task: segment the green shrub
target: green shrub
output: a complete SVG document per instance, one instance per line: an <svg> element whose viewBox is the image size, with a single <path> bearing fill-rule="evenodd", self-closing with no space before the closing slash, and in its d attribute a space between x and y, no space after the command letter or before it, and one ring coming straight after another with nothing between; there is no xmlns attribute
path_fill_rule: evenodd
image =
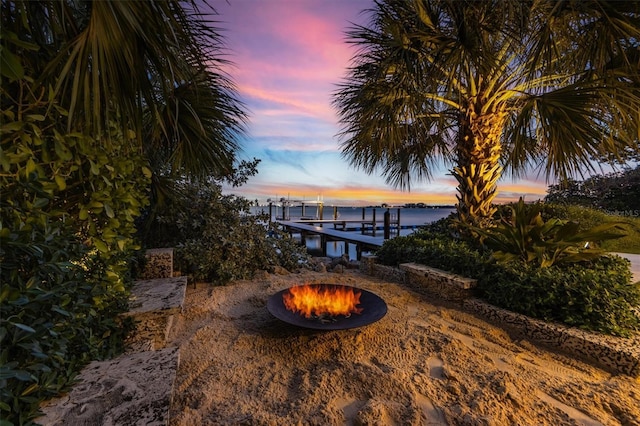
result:
<svg viewBox="0 0 640 426"><path fill-rule="evenodd" d="M3 238L0 251L1 263L0 278L3 284L0 293L0 407L2 418L16 424L28 423L37 414L40 402L56 395L67 388L81 367L91 360L115 354L122 350L122 342L127 329L114 318L126 307L126 300L107 293L103 287L89 276L90 266L82 264L76 260L89 258L86 245L79 241L73 229L59 221L43 219L41 215L38 221L28 220L24 227L13 230ZM100 301L100 310L96 306L96 300ZM8 212L3 204L3 214ZM32 210L24 217L33 215Z"/></svg>
<svg viewBox="0 0 640 426"><path fill-rule="evenodd" d="M561 322L569 325L614 335L628 336L631 332L640 330L640 319L634 312L640 305L640 284L631 282L631 274L628 261L617 256L603 256L588 262L553 266L546 268L538 268L532 265L516 262L505 264L494 264L492 268L485 269L483 274L476 276L481 297L492 304L539 319Z"/></svg>
<svg viewBox="0 0 640 426"><path fill-rule="evenodd" d="M127 308L129 277L128 262L137 246L134 240L134 219L145 202L145 189L148 183L141 158L118 128L109 129L102 139L94 139L83 134L67 131L67 113L46 95L54 92L36 86L29 77L3 86L2 126L0 132L0 278L2 285L0 293L0 414L8 423L25 424L36 416L39 403L65 389L83 365L93 359L108 357L120 351L127 328L117 321L118 314ZM23 97L4 97L6 86L13 89Z"/></svg>
<svg viewBox="0 0 640 426"><path fill-rule="evenodd" d="M508 206L509 214L502 217L496 225L483 229L475 227L470 227L493 252L493 256L500 262L507 262L518 259L525 263L535 263L540 267L544 268L555 264L579 262L594 259L602 255L603 251L596 248L584 246L598 242L624 237L623 230L617 222L604 223L585 229L580 229L580 223L573 221L565 221L555 218L543 219L541 214L543 207L542 203L526 205L521 197L519 202Z"/></svg>
<svg viewBox="0 0 640 426"><path fill-rule="evenodd" d="M249 215L250 202L242 197L222 194L220 185L214 181L200 183L194 182L182 183L181 198L160 206L150 230L143 242L149 247L175 247L176 265L183 273L188 274L195 280L206 280L221 285L231 280L251 278L258 270L272 270L276 265L289 269L297 269L306 265L309 258L304 247L297 245L288 235L267 225L268 217Z"/></svg>
<svg viewBox="0 0 640 426"><path fill-rule="evenodd" d="M402 263L413 262L419 263L447 271L467 276L476 276L483 273L484 269L491 263L490 253L484 252L472 246L469 242L451 237L448 233L448 227L443 222L433 227L428 227L411 235L403 237L397 237L385 241L382 246L375 252L381 264L396 266Z"/></svg>
<svg viewBox="0 0 640 426"><path fill-rule="evenodd" d="M535 318L559 322L589 330L615 335L626 336L640 329L640 319L634 312L640 305L640 283L632 284L628 261L617 256L604 256L585 262L560 264L543 268L520 261L496 263L491 252L474 247L471 243L453 238L445 227L438 230L428 229L414 235L387 240L376 253L381 263L394 266L407 262L416 262L478 280L477 295L494 305Z"/></svg>

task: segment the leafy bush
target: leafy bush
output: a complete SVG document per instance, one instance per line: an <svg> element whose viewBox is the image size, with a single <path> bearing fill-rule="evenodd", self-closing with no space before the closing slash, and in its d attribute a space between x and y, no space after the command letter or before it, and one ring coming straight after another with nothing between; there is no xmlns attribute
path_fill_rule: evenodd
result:
<svg viewBox="0 0 640 426"><path fill-rule="evenodd" d="M509 206L510 214L502 218L497 225L484 229L473 227L473 231L479 235L484 243L493 251L493 255L498 261L505 262L519 259L525 263L534 263L543 268L556 264L577 262L595 259L603 254L602 250L584 246L590 243L619 238L624 236L622 228L616 223L604 223L582 231L578 222L561 220L556 218L551 218L545 221L542 217L542 203L526 205L521 197L519 202Z"/></svg>
<svg viewBox="0 0 640 426"><path fill-rule="evenodd" d="M534 264L527 264L520 260L497 264L490 251L475 247L472 243L452 238L446 226L439 225L413 235L387 240L376 253L381 263L394 266L407 262L416 262L478 280L478 296L497 306L543 320L562 322L569 325L610 334L624 336L640 329L640 319L634 312L640 305L640 283L632 284L628 261L617 256L603 256L584 262L562 264L541 268Z"/></svg>
<svg viewBox="0 0 640 426"><path fill-rule="evenodd" d="M249 278L258 270L272 270L276 265L289 269L296 269L306 265L308 258L305 248L298 245L288 235L268 225L268 217L250 215L250 202L242 197L222 194L220 185L214 181L200 183L194 182L186 182L182 184L181 199L172 201L158 208L155 219L148 234L143 240L148 247L176 247L176 265L183 272L198 280L206 280L219 284L223 284L231 280Z"/></svg>
<svg viewBox="0 0 640 426"><path fill-rule="evenodd" d="M113 355L121 351L123 338L128 329L114 318L126 308L126 299L111 294L98 282L91 278L90 256L86 245L79 241L72 228L59 221L47 219L31 210L23 216L28 219L24 227L3 233L0 255L2 259L0 274L3 285L0 294L0 406L3 418L15 424L24 424L37 415L40 402L65 390L82 366L92 360ZM3 216L8 210L3 203ZM83 258L87 263L79 262Z"/></svg>
<svg viewBox="0 0 640 426"><path fill-rule="evenodd" d="M628 336L630 332L640 330L640 319L634 312L640 305L640 283L631 283L631 274L628 260L615 256L603 256L596 259L586 262L540 268L519 262L504 264L496 264L491 268L485 269L483 274L476 276L481 297L492 304L539 319L561 322L573 326L615 335Z"/></svg>
<svg viewBox="0 0 640 426"><path fill-rule="evenodd" d="M566 204L608 211L640 211L640 167L636 167L603 175L594 175L583 181L570 180L556 185L552 185L548 188L544 203Z"/></svg>
<svg viewBox="0 0 640 426"><path fill-rule="evenodd" d="M471 277L482 273L490 262L490 255L479 251L463 240L458 240L448 237L430 235L426 239L424 233L402 237L398 237L385 241L381 248L376 251L379 261L383 264L397 266L402 263L413 262L424 264L436 268Z"/></svg>
<svg viewBox="0 0 640 426"><path fill-rule="evenodd" d="M593 208L565 204L549 203L546 202L539 205L542 207L540 212L542 217L545 221L555 218L562 220L568 220L577 222L580 226L581 231L592 228L602 223L611 222L613 218L601 211Z"/></svg>
<svg viewBox="0 0 640 426"><path fill-rule="evenodd" d="M2 286L0 293L0 414L8 423L25 424L37 415L39 402L64 390L83 365L92 359L107 357L120 351L127 328L117 321L118 314L127 308L129 277L128 261L137 246L133 238L135 217L145 203L148 181L142 160L120 128L107 129L103 139L95 139L81 133L67 131L67 113L46 95L55 93L33 84L32 78L25 78L3 86L3 101L0 152L0 279ZM19 97L4 96L7 89Z"/></svg>

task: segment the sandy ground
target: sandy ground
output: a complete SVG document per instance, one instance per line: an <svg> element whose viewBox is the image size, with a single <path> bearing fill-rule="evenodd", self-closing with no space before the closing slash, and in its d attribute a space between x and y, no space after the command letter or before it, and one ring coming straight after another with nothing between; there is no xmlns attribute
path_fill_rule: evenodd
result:
<svg viewBox="0 0 640 426"><path fill-rule="evenodd" d="M536 346L525 340L513 339L500 328L402 285L386 282L351 271L340 274L307 272L285 275L265 275L251 281L240 281L224 287L201 285L188 288L184 314L173 330L170 345L179 345L181 359L174 390L170 425L459 425L640 425L640 380L611 374L590 365ZM272 317L265 306L269 296L285 288L301 283L339 283L363 288L381 296L388 305L388 314L376 323L357 329L323 332L297 328Z"/></svg>

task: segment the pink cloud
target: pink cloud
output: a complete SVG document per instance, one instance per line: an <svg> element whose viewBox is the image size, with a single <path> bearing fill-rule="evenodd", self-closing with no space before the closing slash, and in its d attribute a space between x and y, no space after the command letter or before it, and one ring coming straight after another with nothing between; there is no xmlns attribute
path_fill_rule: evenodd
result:
<svg viewBox="0 0 640 426"><path fill-rule="evenodd" d="M220 5L222 26L229 29L225 33L235 67L227 69L236 81L241 94L249 100L254 99L276 103L282 107L290 107L292 113L303 113L336 123L337 118L331 106L331 93L336 89L336 85L342 78L353 52L344 41L344 32L349 24L348 20L357 18L358 12L369 5L370 1L275 1L270 2L231 0L229 5Z"/></svg>

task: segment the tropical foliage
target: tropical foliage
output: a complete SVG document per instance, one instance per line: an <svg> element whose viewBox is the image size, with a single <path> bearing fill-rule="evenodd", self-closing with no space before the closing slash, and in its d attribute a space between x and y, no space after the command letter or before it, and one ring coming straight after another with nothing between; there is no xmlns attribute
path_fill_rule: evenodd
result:
<svg viewBox="0 0 640 426"><path fill-rule="evenodd" d="M496 262L491 251L464 240L451 238L450 230L453 225L451 219L445 219L407 237L397 237L386 241L376 253L381 263L396 266L400 263L415 262L430 266L478 280L478 296L491 304L536 318L564 323L569 325L614 335L627 336L640 330L640 318L636 313L640 303L640 283L632 283L628 260L615 256L601 256L591 260L572 263L559 263L542 269L536 263L526 263L518 259L504 263Z"/></svg>
<svg viewBox="0 0 640 426"><path fill-rule="evenodd" d="M351 68L333 98L343 124L342 153L354 165L370 173L380 170L391 184L410 190L411 180L429 178L435 166L443 160L458 183L458 211L461 221L483 226L490 222L497 183L505 167L516 173L538 166L549 176L564 178L593 169L592 159L636 150L640 128L637 112L640 108L639 25L640 2L599 0L562 2L539 0L528 2L513 0L469 2L454 0L381 0L370 10L371 20L368 26L355 26L348 32L348 40L358 48Z"/></svg>
<svg viewBox="0 0 640 426"><path fill-rule="evenodd" d="M135 232L134 219L145 204L150 172L145 173L144 162L131 139L121 134L119 127L111 127L109 137L96 139L78 132L66 132L68 113L49 96L52 92L33 84L33 80L26 77L15 82L23 88L13 104L3 109L0 145L0 282L0 412L6 421L23 425L35 416L40 401L65 389L81 366L92 359L108 356L118 352L126 329L116 320L117 314L126 309L128 292L128 261L132 251L138 247L133 238Z"/></svg>
<svg viewBox="0 0 640 426"><path fill-rule="evenodd" d="M554 218L543 220L541 212L543 208L542 203L526 205L521 197L518 203L508 206L510 214L501 218L500 222L493 226L486 228L472 227L473 231L479 234L481 241L491 249L493 257L499 261L504 262L519 260L525 263L532 263L542 268L546 268L555 264L580 262L594 259L603 255L604 251L594 246L596 243L625 236L624 230L619 223L604 223L582 231L578 222Z"/></svg>
<svg viewBox="0 0 640 426"><path fill-rule="evenodd" d="M133 129L139 148L143 150L153 174L151 198L153 205L177 194L171 192L171 180L185 176L203 179L210 175L221 176L232 173L236 153L239 148L237 138L243 131L246 117L231 80L224 72L223 40L212 17L216 13L205 2L169 0L165 1L108 2L100 1L36 1L2 1L2 62L13 65L5 68L18 77L25 67L46 86L54 89L57 102L69 112L68 129L104 137L114 121L126 132ZM6 87L15 94L16 88Z"/></svg>
<svg viewBox="0 0 640 426"><path fill-rule="evenodd" d="M578 205L550 203L545 202L541 213L544 220L555 218L577 222L580 230L586 230L605 223L616 223L624 230L625 236L610 240L600 241L599 247L608 252L619 252L640 254L640 217L635 216L636 212L627 209L619 211L606 211L585 207Z"/></svg>

